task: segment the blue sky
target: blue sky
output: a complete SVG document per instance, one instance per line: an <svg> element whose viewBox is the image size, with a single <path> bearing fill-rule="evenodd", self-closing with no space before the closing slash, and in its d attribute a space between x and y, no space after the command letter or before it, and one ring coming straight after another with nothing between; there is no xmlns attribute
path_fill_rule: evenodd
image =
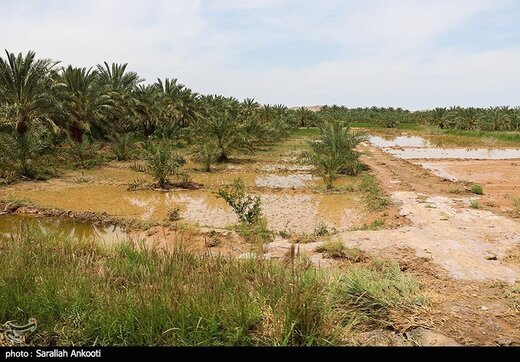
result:
<svg viewBox="0 0 520 362"><path fill-rule="evenodd" d="M520 105L520 0L386 0L349 1L345 0L152 0L143 1L127 0L0 0L0 46L14 52L35 50L39 56L56 58L66 64L90 66L106 61L126 62L150 82L159 77L174 77L200 93L217 93L241 98L252 97L263 103L283 103L290 106L326 104L341 104L349 106L399 106L413 109L457 105L465 106Z"/></svg>

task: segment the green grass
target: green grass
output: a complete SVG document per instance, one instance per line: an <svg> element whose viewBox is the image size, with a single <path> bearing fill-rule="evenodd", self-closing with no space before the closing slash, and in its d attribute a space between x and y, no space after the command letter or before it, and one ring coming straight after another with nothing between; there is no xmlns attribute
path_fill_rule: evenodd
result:
<svg viewBox="0 0 520 362"><path fill-rule="evenodd" d="M341 288L337 291L339 301L344 307L352 312L360 323L381 327L394 326L401 316L410 316L418 308L428 303L421 291L421 286L413 276L402 271L397 263L381 260L375 260L370 267L354 266L341 278Z"/></svg>
<svg viewBox="0 0 520 362"><path fill-rule="evenodd" d="M372 174L366 172L361 175L362 179L361 184L361 189L365 195L365 203L369 211L376 211L384 209L390 204L390 200L383 194L375 178Z"/></svg>
<svg viewBox="0 0 520 362"><path fill-rule="evenodd" d="M368 224L364 224L359 228L356 230L377 230L381 229L384 225L385 224L385 220L381 219L375 219L375 220Z"/></svg>
<svg viewBox="0 0 520 362"><path fill-rule="evenodd" d="M520 143L520 132L515 132L493 131L474 131L451 129L446 129L441 132L446 135L462 136L478 138L482 138L487 137L496 139L502 141L512 143Z"/></svg>
<svg viewBox="0 0 520 362"><path fill-rule="evenodd" d="M470 207L470 208L477 209L481 209L481 206L479 201L477 200L471 199L469 203Z"/></svg>
<svg viewBox="0 0 520 362"><path fill-rule="evenodd" d="M515 217L520 217L520 197L517 197L513 199L513 213Z"/></svg>
<svg viewBox="0 0 520 362"><path fill-rule="evenodd" d="M319 133L319 129L317 128L300 128L291 132L289 136L291 138L301 138L317 136Z"/></svg>
<svg viewBox="0 0 520 362"><path fill-rule="evenodd" d="M39 327L25 341L31 345L94 345L133 346L178 345L183 346L238 345L325 345L346 343L345 336L352 332L355 323L358 329L369 328L374 322L397 323L390 316L391 311L405 311L410 314L415 307L424 303L415 277L401 271L397 265L386 262L373 263L369 267L357 266L343 272L331 271L324 273L296 257L288 264L257 259L243 260L221 256L198 255L179 248L168 250L127 243L111 248L103 247L90 242L68 239L56 234L26 227L14 238L0 238L0 249L3 261L0 276L0 322L11 321L16 324L24 324L30 318L36 318ZM344 257L351 258L364 256L355 248L342 250Z"/></svg>
<svg viewBox="0 0 520 362"><path fill-rule="evenodd" d="M482 185L477 184L473 184L471 187L471 192L478 195L483 195L483 189Z"/></svg>
<svg viewBox="0 0 520 362"><path fill-rule="evenodd" d="M343 258L351 261L356 263L366 260L365 253L360 249L356 247L351 248L346 246L342 241L326 241L315 250L318 252L323 253L325 257L334 258Z"/></svg>
<svg viewBox="0 0 520 362"><path fill-rule="evenodd" d="M90 243L62 239L56 235L44 235L31 229L15 240L0 240L3 262L0 277L0 321L12 320L22 324L32 317L38 320L37 332L28 339L29 344L49 345L303 345L335 343L330 316L331 310L326 297L327 279L316 269L304 269L294 264L290 267L259 260L239 260L220 257L202 257L179 249L167 252L160 249L148 249L127 244L113 249L105 249Z"/></svg>

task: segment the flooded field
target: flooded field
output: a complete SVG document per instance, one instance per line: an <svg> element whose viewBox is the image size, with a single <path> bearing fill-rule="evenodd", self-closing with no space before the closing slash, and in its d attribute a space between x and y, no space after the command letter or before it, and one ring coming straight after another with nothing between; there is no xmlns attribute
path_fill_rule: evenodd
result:
<svg viewBox="0 0 520 362"><path fill-rule="evenodd" d="M115 225L105 226L96 225L89 223L53 217L43 217L27 215L0 215L0 237L10 238L18 234L22 228L35 227L44 233L52 232L60 234L67 237L80 240L93 241L108 245L117 243L126 240L127 235L120 227Z"/></svg>
<svg viewBox="0 0 520 362"><path fill-rule="evenodd" d="M22 182L0 188L0 200L24 203L38 208L95 213L137 222L125 232L118 226L102 226L66 219L17 214L0 215L0 237L10 237L29 225L34 225L44 232L57 231L74 238L112 244L125 239L144 240L150 245L162 247L181 245L188 250L245 259L256 258L285 260L296 242L298 252L319 268L342 267L352 262L328 256L318 248L329 242L341 242L349 250L361 250L372 257L394 259L417 274L429 287L435 285L434 310L441 310L443 318L461 303L468 306L455 312L466 320L475 320L474 338L482 338L478 328L487 323L486 331L492 329L492 322L482 305L509 316L504 300L497 304L493 283L513 284L520 280L520 225L514 215L516 199L520 200L520 158L520 148L484 148L438 147L439 142L430 136L401 134L392 136L372 136L359 148L364 154L361 159L370 169L357 176L341 176L334 182L335 190L326 191L323 180L314 174L311 166L303 164L299 156L306 145L307 139L292 139L252 156L237 157L229 164L216 165L214 172L203 172L197 164L188 162L181 172L203 186L196 190L177 189L159 190L152 187L129 191L128 187L134 180L151 183L149 175L131 170L132 162L115 162L96 168L72 172L45 182ZM240 233L236 227L238 219L232 208L215 194L222 187L241 178L249 195L260 197L262 214L273 237L259 245ZM367 191L363 188L364 176L373 177L375 189ZM483 185L484 195L475 195L469 191L472 183ZM379 197L388 198L381 211L370 209ZM468 323L452 317L449 321L457 331ZM180 219L170 223L168 215L171 210L178 210ZM506 325L507 334L520 341L511 327ZM370 198L370 192L377 192L377 198Z"/></svg>
<svg viewBox="0 0 520 362"><path fill-rule="evenodd" d="M373 145L380 148L396 157L404 159L468 159L489 160L512 159L520 159L520 148L460 148L455 147L453 148L439 147L433 142L421 136L392 136L388 137L374 136L369 137L368 141Z"/></svg>

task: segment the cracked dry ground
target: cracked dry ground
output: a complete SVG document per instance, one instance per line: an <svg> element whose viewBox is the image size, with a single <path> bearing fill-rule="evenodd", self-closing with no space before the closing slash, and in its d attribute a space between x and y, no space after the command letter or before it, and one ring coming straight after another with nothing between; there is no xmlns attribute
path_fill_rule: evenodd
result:
<svg viewBox="0 0 520 362"><path fill-rule="evenodd" d="M428 308L404 322L410 327L425 327L464 345L520 345L520 314L506 297L506 289L520 280L520 223L516 220L501 214L499 208L487 207L485 211L468 208L470 194L450 195L449 190L462 184L439 178L418 166L403 160L394 158L374 147L369 147L363 161L369 165L403 217L409 219L409 225L388 230L343 232L337 236L349 247L357 247L376 257L384 257L397 260L403 268L416 275L425 286L425 292L430 302ZM323 266L342 266L340 261L325 258L314 251L320 243L299 245L300 252L308 254L312 261ZM379 344L401 344L406 342L385 330L381 332L360 343ZM290 248L290 243L282 238L269 245L269 253L275 257L280 256Z"/></svg>

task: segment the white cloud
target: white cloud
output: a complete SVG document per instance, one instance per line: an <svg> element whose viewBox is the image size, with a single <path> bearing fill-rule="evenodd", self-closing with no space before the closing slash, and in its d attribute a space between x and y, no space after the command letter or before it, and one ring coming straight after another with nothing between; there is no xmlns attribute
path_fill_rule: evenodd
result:
<svg viewBox="0 0 520 362"><path fill-rule="evenodd" d="M241 98L254 97L263 102L286 103L290 105L335 103L353 106L389 105L419 108L444 104L479 105L502 104L518 105L520 101L520 46L513 44L507 48L479 49L478 38L462 38L461 42L470 42L476 47L470 51L461 43L459 47L438 45L437 41L481 17L500 15L520 7L513 1L460 0L420 1L349 1L331 0L318 2L306 0L187 0L123 1L111 0L51 1L47 2L5 0L0 3L2 46L12 51L36 50L39 56L60 59L66 64L90 66L106 61L128 62L131 68L152 82L156 77L175 76L198 92L221 93ZM314 44L330 44L338 54L334 59L318 59L302 64L283 65L272 63L259 67L249 53L269 59L279 52L286 52L278 43L299 42ZM507 31L518 35L520 30L518 26Z"/></svg>

